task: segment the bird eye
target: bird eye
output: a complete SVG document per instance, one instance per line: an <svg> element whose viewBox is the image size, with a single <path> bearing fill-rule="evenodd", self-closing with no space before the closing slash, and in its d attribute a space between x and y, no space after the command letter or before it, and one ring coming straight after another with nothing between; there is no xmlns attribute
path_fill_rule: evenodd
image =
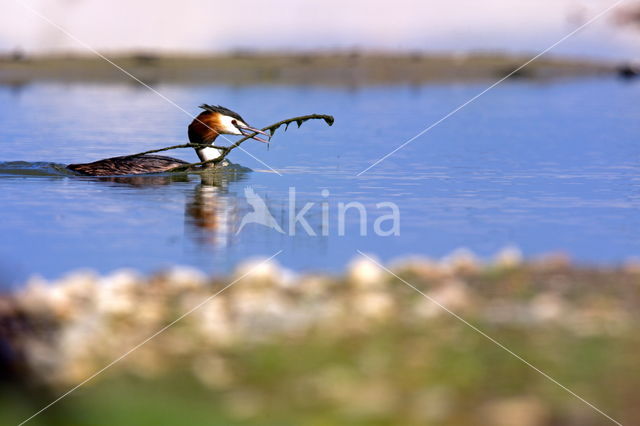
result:
<svg viewBox="0 0 640 426"><path fill-rule="evenodd" d="M232 125L236 126L237 128L237 122L235 119L231 121Z"/></svg>

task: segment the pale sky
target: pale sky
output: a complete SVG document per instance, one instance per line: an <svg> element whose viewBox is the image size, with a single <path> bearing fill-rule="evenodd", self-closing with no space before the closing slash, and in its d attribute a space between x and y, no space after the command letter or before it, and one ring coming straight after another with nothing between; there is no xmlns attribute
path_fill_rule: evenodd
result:
<svg viewBox="0 0 640 426"><path fill-rule="evenodd" d="M123 51L153 51L199 53L227 51L237 49L278 50L347 49L362 48L366 49L442 51L503 51L523 53L535 53L544 49L616 0L372 0L368 1L330 0L315 1L295 0L244 1L234 0L0 0L0 52L17 48L33 53L64 52L85 52L84 48L20 4L24 2L66 29L76 37L104 53ZM640 57L640 31L615 29L611 13L554 49L554 53L560 55L624 58Z"/></svg>

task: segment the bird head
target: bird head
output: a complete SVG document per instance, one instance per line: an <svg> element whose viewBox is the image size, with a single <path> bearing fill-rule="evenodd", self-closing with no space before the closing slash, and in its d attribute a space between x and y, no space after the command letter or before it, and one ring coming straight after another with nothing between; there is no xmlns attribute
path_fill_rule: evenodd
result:
<svg viewBox="0 0 640 426"><path fill-rule="evenodd" d="M243 118L238 113L221 106L213 106L204 104L199 107L205 110L199 114L197 118L193 120L188 129L189 139L191 143L211 143L220 134L224 134L250 136L251 138L261 142L267 143L269 141L257 136L259 134L269 136L263 131L249 126Z"/></svg>

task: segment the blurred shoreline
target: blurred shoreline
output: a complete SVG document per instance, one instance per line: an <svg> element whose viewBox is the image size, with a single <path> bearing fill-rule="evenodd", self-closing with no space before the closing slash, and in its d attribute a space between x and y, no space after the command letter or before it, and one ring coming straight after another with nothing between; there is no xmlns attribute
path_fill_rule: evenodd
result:
<svg viewBox="0 0 640 426"><path fill-rule="evenodd" d="M366 52L339 53L269 53L237 52L228 55L199 56L160 55L145 53L109 56L111 60L147 84L165 83L174 84L222 84L241 85L260 84L340 86L441 83L495 80L503 77L530 60L532 56L520 56L492 53L438 55L434 54L408 53L403 54ZM119 83L131 81L120 70L99 57L70 55L28 56L19 52L0 56L0 85L20 85L35 82L56 82ZM510 77L543 80L615 74L617 67L612 63L570 58L542 57Z"/></svg>
<svg viewBox="0 0 640 426"><path fill-rule="evenodd" d="M41 418L45 424L82 424L105 417L104 412L123 412L121 423L158 424L147 420L160 403L172 407L178 420L188 408L196 418L216 420L215 424L309 424L308 419L319 419L318 424L339 424L350 418L353 424L470 424L519 425L600 424L601 415L563 392L532 369L453 317L446 310L456 313L559 380L570 389L578 389L626 425L639 423L634 394L640 382L637 366L640 267L636 262L620 267L596 268L576 266L560 255L525 263L514 250L506 250L489 263L482 263L470 253L461 251L439 262L413 258L388 265L394 276L366 258L355 259L342 275L296 275L272 263L254 261L243 264L229 277L208 277L188 267L148 276L125 270L105 276L77 272L55 282L33 279L23 290L0 298L0 366L8 386L0 389L0 423L15 424L106 365L177 318L184 320L162 333ZM127 409L129 400L137 401L134 409Z"/></svg>

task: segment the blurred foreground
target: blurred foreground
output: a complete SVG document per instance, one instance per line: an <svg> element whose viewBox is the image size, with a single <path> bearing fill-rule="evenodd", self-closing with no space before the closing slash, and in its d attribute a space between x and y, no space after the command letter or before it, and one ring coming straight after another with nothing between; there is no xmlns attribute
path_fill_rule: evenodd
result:
<svg viewBox="0 0 640 426"><path fill-rule="evenodd" d="M606 418L384 270L364 259L354 262L344 277L296 276L272 264L245 264L231 277L211 280L192 270L180 269L146 278L127 271L101 277L79 272L53 283L34 280L17 293L0 299L0 343L5 385L0 390L0 422L15 425L201 303L205 304L33 420L29 424L224 424L320 424L559 425L611 424ZM640 424L637 390L640 385L637 355L640 350L638 307L640 303L640 266L603 269L574 267L560 257L522 265L515 253L505 252L489 265L481 265L470 255L463 252L440 263L414 259L391 266L395 273L621 423ZM206 299L245 274L248 274L211 300Z"/></svg>

